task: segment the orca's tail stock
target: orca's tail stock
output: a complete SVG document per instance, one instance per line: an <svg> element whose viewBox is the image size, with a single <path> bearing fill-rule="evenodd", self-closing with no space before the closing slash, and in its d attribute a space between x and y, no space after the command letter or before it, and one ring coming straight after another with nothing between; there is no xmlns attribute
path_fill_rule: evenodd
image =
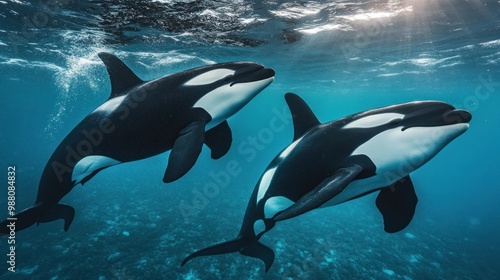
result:
<svg viewBox="0 0 500 280"><path fill-rule="evenodd" d="M273 250L259 242L258 240L249 243L241 237L237 237L237 238L229 241L217 244L195 252L190 255L183 261L181 267L185 264L190 260L197 257L238 252L244 255L260 259L265 263L265 271L267 272L271 266L274 260L274 254Z"/></svg>
<svg viewBox="0 0 500 280"><path fill-rule="evenodd" d="M49 208L43 204L39 203L16 214L0 223L0 237L9 235L13 231L17 232L31 226L36 223L43 223L53 221L60 219L64 219L64 229L66 232L74 219L75 211L71 206L63 204L57 204Z"/></svg>

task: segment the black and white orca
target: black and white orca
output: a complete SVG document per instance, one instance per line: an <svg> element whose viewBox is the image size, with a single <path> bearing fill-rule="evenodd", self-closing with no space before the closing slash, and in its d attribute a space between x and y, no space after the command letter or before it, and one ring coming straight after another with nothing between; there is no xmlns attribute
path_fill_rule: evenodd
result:
<svg viewBox="0 0 500 280"><path fill-rule="evenodd" d="M226 154L231 146L232 138L231 131L226 120L238 111L274 80L274 71L259 64L247 62L223 63L197 68L166 76L150 81L143 81L117 57L108 53L98 53L106 67L111 81L111 95L109 99L83 119L58 146L46 165L41 177L37 198L34 206L16 214L16 232L37 223L53 221L59 219L65 219L64 229L68 230L76 211L70 206L58 202L78 184L84 184L100 171L108 167L122 163L144 159L171 150L163 181L172 182L187 173L195 163L202 149L202 145L206 144L211 150L211 157L217 159ZM7 235L7 220L0 224L0 235Z"/></svg>
<svg viewBox="0 0 500 280"><path fill-rule="evenodd" d="M385 231L392 233L404 229L412 220L417 202L417 198L409 174L426 163L450 142L468 129L471 116L467 111L458 110L446 103L434 101L412 102L366 111L324 124L320 123L305 102L295 94L288 93L285 97L292 114L294 122L294 141L276 156L269 165L258 182L249 201L240 232L236 239L206 248L189 255L181 265L196 257L202 256L236 252L263 260L267 271L275 259L273 250L259 242L260 237L275 226L276 222L292 218L316 208L335 205L379 191L376 204L383 217Z"/></svg>

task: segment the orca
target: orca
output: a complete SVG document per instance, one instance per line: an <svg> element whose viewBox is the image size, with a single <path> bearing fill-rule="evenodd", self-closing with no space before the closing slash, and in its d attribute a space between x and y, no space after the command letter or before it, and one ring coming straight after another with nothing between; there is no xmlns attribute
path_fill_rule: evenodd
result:
<svg viewBox="0 0 500 280"><path fill-rule="evenodd" d="M34 206L16 214L16 231L22 230L36 223L53 221L59 219L64 219L64 230L67 231L74 217L75 210L70 206L58 202L77 185L86 183L100 171L108 167L122 163L144 159L171 150L163 180L167 183L178 179L188 172L195 163L202 149L202 145L206 144L211 150L211 157L217 159L227 154L232 142L231 130L226 120L238 111L274 80L275 71L253 62L238 62L217 64L196 68L166 76L150 81L143 81L120 59L109 53L98 54L106 67L111 81L111 94L109 99L84 118L66 137L58 146L48 161L43 171L39 185L38 194ZM10 221L6 220L0 224L0 235L7 235L7 225Z"/></svg>
<svg viewBox="0 0 500 280"><path fill-rule="evenodd" d="M425 101L413 102L369 110L326 123L320 123L307 104L298 96L289 92L285 97L293 117L294 129L294 141L276 156L266 169L257 183L249 201L239 235L233 240L215 245L192 253L183 261L182 265L196 257L234 252L261 259L265 264L265 270L268 271L274 260L274 251L259 241L260 237L274 227L277 222L292 218L317 208L335 205L379 191L376 204L383 217L385 231L391 233L404 229L411 222L418 200L409 174L425 164L450 142L468 129L472 114L463 110L458 110L446 103L435 101Z"/></svg>

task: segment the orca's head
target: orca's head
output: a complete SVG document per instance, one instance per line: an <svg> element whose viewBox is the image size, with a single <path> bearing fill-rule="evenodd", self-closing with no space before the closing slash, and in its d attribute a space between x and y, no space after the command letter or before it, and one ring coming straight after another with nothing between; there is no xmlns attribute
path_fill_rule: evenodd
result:
<svg viewBox="0 0 500 280"><path fill-rule="evenodd" d="M191 70L188 78L183 85L185 87L195 88L197 92L205 92L205 94L197 101L193 107L203 108L211 115L212 119L208 125L213 127L231 116L243 107L254 97L274 80L275 73L273 69L266 68L260 64L248 62L235 62L233 63L225 63L212 65Z"/></svg>
<svg viewBox="0 0 500 280"><path fill-rule="evenodd" d="M464 110L458 110L446 103L435 101L422 101L402 104L371 110L346 118L347 124L341 129L348 130L356 130L357 135L366 135L363 141L352 154L365 154L372 159L378 169L389 171L404 177L427 162L449 143L468 129L472 114Z"/></svg>

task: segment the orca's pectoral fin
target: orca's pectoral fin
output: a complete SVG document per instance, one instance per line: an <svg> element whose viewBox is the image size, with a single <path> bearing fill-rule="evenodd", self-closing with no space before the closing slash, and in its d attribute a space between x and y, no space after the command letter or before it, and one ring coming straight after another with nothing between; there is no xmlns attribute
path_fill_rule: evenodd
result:
<svg viewBox="0 0 500 280"><path fill-rule="evenodd" d="M214 159L218 159L225 155L229 151L232 141L232 135L231 130L226 120L215 127L209 130L205 134L205 143L211 150L211 157Z"/></svg>
<svg viewBox="0 0 500 280"><path fill-rule="evenodd" d="M168 163L163 180L166 183L174 181L186 174L192 167L195 163L202 149L202 146L205 140L204 138L205 121L194 121L182 130L181 131L173 146L172 150L169 157Z"/></svg>
<svg viewBox="0 0 500 280"><path fill-rule="evenodd" d="M364 170L362 166L355 164L336 170L333 175L323 180L320 184L300 198L297 202L282 212L273 219L276 221L280 221L294 217L319 207L326 202L338 194Z"/></svg>
<svg viewBox="0 0 500 280"><path fill-rule="evenodd" d="M398 181L394 184L381 190L376 200L376 205L383 216L384 224L384 230L389 233L394 233L403 229L408 226L414 216L416 205L418 201L413 184L409 176L406 177Z"/></svg>
<svg viewBox="0 0 500 280"><path fill-rule="evenodd" d="M62 219L64 220L64 229L66 232L69 228L73 220L75 215L75 211L74 208L68 205L62 204L58 204L53 207L41 218L39 222L43 223L57 220Z"/></svg>
<svg viewBox="0 0 500 280"><path fill-rule="evenodd" d="M275 255L272 249L263 244L258 241L252 244L253 245L246 246L240 250L240 253L244 255L260 259L265 263L265 272L267 272L270 268L274 261Z"/></svg>

